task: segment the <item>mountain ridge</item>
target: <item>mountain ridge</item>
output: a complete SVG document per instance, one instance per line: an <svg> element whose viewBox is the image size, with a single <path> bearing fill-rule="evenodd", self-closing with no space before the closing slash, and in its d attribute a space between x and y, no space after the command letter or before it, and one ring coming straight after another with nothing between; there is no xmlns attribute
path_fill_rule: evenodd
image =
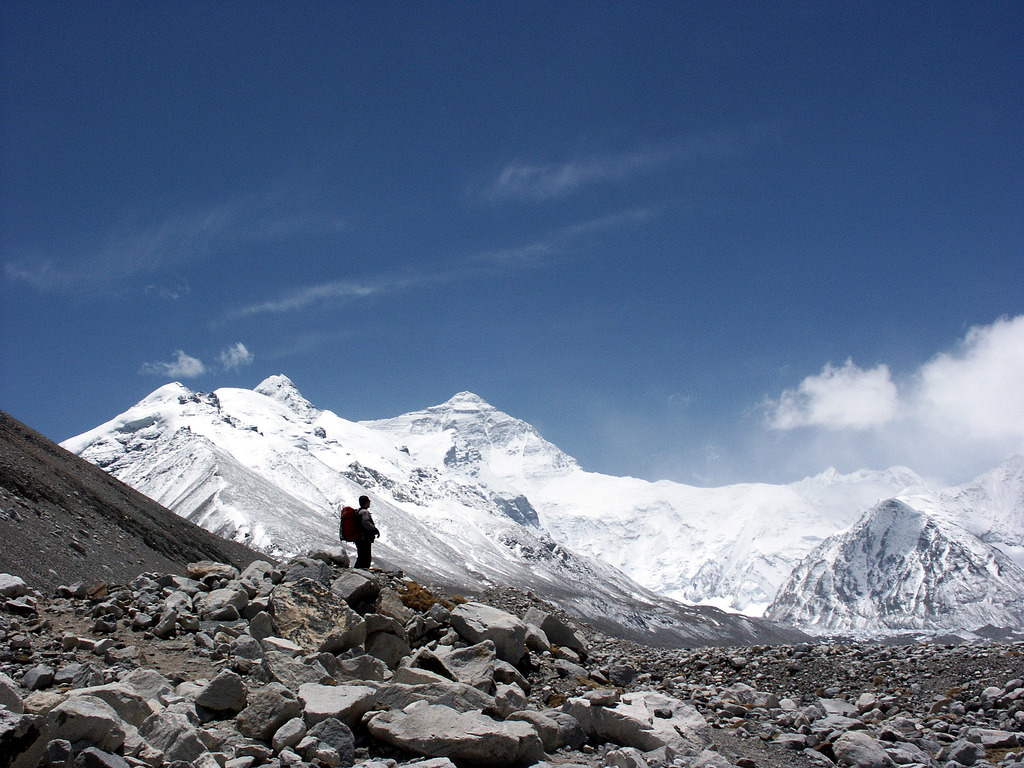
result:
<svg viewBox="0 0 1024 768"><path fill-rule="evenodd" d="M523 494L488 469L477 449L499 434L516 442L520 455L560 456L531 429L469 397L407 419L408 425L421 424L420 434L446 437L431 447L398 445L386 428L348 421L331 412L312 408L285 377L272 377L253 390L223 388L209 394L192 392L180 385L162 387L117 417L65 444L153 497L172 505L179 514L279 557L337 538L336 509L367 492L374 500L374 516L383 535L375 547L375 558L430 582L466 586L506 583L545 594L573 613L614 628L671 643L762 641L794 635L763 620L731 616L711 608L685 606L658 596L601 561L579 556L538 526L537 514ZM436 467L416 460L420 448L440 457ZM480 430L452 427L469 418Z"/></svg>
<svg viewBox="0 0 1024 768"><path fill-rule="evenodd" d="M293 549L312 534L333 536L332 509L371 490L385 535L379 548L382 558L417 566L434 578L514 579L549 589L586 560L587 580L606 579L620 599L629 594L709 605L757 617L766 610L803 559L825 541L847 530L878 502L898 497L934 507L928 514L946 514L957 490L932 491L906 466L841 474L833 468L787 486L749 483L710 489L589 473L527 423L500 411L472 392L461 391L444 403L387 419L353 422L310 404L287 377L273 375L251 390L223 388L204 396L178 384L162 387L123 414L64 444L113 471L133 478L160 498L169 483L156 472L152 449L181 427L183 442L207 440L228 456L218 482L244 486L276 485L297 500L292 518L308 526L286 525L240 492L222 488L213 504L241 537L258 528ZM990 533L1011 549L1024 541L1013 498L1003 506L1007 525ZM583 610L598 611L602 599L591 593ZM966 501L958 514L966 520L979 517ZM415 559L406 539L411 536L422 545ZM465 563L452 562L453 551L460 552ZM188 516L197 512L184 506L177 511ZM1002 488L996 476L988 485Z"/></svg>

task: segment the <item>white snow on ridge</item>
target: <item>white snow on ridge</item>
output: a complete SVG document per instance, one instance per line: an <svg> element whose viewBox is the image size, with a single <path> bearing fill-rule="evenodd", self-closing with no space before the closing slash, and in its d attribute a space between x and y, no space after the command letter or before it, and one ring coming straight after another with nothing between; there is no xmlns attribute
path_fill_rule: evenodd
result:
<svg viewBox="0 0 1024 768"><path fill-rule="evenodd" d="M63 444L184 516L220 533L273 553L295 553L337 538L336 509L367 491L374 500L374 515L385 534L376 549L385 560L415 568L437 581L511 583L552 592L600 614L628 611L630 600L650 605L656 596L760 616L786 586L805 557L839 556L831 543L885 501L897 497L910 508L953 526L1020 563L1024 553L1024 458L1019 457L960 488L932 491L907 467L841 474L832 469L790 485L746 484L708 488L588 473L528 424L503 413L472 393L462 392L440 405L388 419L354 423L308 402L285 376L272 376L252 390L225 388L210 394L194 393L177 383L161 387L125 413ZM860 613L805 606L799 620L820 627L825 609L837 625L857 623ZM798 615L777 604L772 615ZM585 585L574 594L568 585Z"/></svg>
<svg viewBox="0 0 1024 768"><path fill-rule="evenodd" d="M851 529L827 540L804 560L781 589L768 614L775 620L794 623L812 632L851 631L868 634L919 629L940 631L978 628L987 623L1016 629L1024 625L1024 571L998 550L958 526L945 515L935 515L916 509L897 499L890 499L869 510Z"/></svg>

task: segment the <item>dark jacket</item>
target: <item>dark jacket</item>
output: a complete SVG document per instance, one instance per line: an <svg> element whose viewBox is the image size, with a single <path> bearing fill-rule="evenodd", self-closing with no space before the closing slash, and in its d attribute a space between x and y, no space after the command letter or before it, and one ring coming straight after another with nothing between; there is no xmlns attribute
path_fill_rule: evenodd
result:
<svg viewBox="0 0 1024 768"><path fill-rule="evenodd" d="M365 508L360 508L357 512L359 517L360 529L360 540L371 542L380 535L379 531L375 525L369 509Z"/></svg>

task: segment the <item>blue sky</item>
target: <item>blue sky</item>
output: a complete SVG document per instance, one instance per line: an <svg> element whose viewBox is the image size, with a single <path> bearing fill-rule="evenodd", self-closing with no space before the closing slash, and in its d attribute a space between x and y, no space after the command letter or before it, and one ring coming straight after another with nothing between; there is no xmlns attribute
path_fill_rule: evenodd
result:
<svg viewBox="0 0 1024 768"><path fill-rule="evenodd" d="M593 471L702 484L795 480L833 465L842 471L902 464L943 482L961 482L1024 447L1024 9L1018 2L333 3L293 2L4 3L0 8L0 265L0 408L59 441L110 418L171 379L203 392L223 386L252 387L269 374L285 373L313 403L351 419L380 418L426 407L467 389L526 422Z"/></svg>

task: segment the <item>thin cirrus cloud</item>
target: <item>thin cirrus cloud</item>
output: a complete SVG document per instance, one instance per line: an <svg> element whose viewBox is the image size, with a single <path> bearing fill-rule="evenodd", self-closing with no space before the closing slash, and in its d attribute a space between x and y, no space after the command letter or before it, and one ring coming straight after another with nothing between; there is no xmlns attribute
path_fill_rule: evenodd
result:
<svg viewBox="0 0 1024 768"><path fill-rule="evenodd" d="M199 359L190 355L179 349L175 353L174 359L170 361L152 362L144 363L140 369L140 373L174 378L196 378L203 375L209 371L209 367ZM217 359L220 370L227 371L237 369L242 366L252 364L254 357L241 341L221 351Z"/></svg>
<svg viewBox="0 0 1024 768"><path fill-rule="evenodd" d="M212 208L190 214L169 216L154 224L111 235L103 246L93 251L62 258L29 258L5 263L4 270L8 279L25 283L42 292L118 291L141 275L151 275L163 269L179 266L208 252L211 243L225 236L232 226L232 215L227 209ZM148 281L145 291L174 298L184 293L179 285L169 292Z"/></svg>
<svg viewBox="0 0 1024 768"><path fill-rule="evenodd" d="M4 262L4 274L9 281L24 283L41 292L122 292L141 276L145 279L144 291L170 300L188 293L187 286L182 287L180 276L170 288L153 282L151 276L205 258L226 246L242 242L275 240L306 235L339 233L348 229L347 221L340 216L314 206L308 210L288 210L280 205L274 196L264 200L244 199L172 214L148 224L122 226L120 231L112 232L103 244L94 250L72 255L44 256L26 256Z"/></svg>
<svg viewBox="0 0 1024 768"><path fill-rule="evenodd" d="M742 129L724 130L702 134L674 144L640 150L605 154L561 163L537 164L516 161L506 165L484 195L491 199L545 201L570 195L587 186L604 182L624 180L678 164L727 158L750 150L772 139L779 129L771 125L756 123Z"/></svg>
<svg viewBox="0 0 1024 768"><path fill-rule="evenodd" d="M385 283L375 284L361 284L348 281L330 281L294 290L277 299L246 306L234 313L238 317L246 317L267 314L278 314L303 310L328 301L355 298L363 298L388 291L390 287Z"/></svg>
<svg viewBox="0 0 1024 768"><path fill-rule="evenodd" d="M818 374L808 376L794 389L784 390L778 398L766 400L766 425L773 430L787 431L803 427L840 431L876 430L899 425L921 435L953 435L975 441L997 441L1024 446L1024 324L1024 315L996 320L993 324L971 328L953 351L938 353L899 385L894 379L888 366L883 364L864 370L849 360L840 368L829 364Z"/></svg>
<svg viewBox="0 0 1024 768"><path fill-rule="evenodd" d="M561 259L571 258L574 244L583 238L611 229L646 221L660 213L655 209L637 208L562 227L542 238L523 245L485 250L472 254L442 269L418 274L384 275L365 282L343 281L329 281L292 290L278 298L249 305L230 313L231 318L245 318L268 314L280 314L305 310L327 302L394 294L411 289L445 284L495 272L510 273L548 266Z"/></svg>

